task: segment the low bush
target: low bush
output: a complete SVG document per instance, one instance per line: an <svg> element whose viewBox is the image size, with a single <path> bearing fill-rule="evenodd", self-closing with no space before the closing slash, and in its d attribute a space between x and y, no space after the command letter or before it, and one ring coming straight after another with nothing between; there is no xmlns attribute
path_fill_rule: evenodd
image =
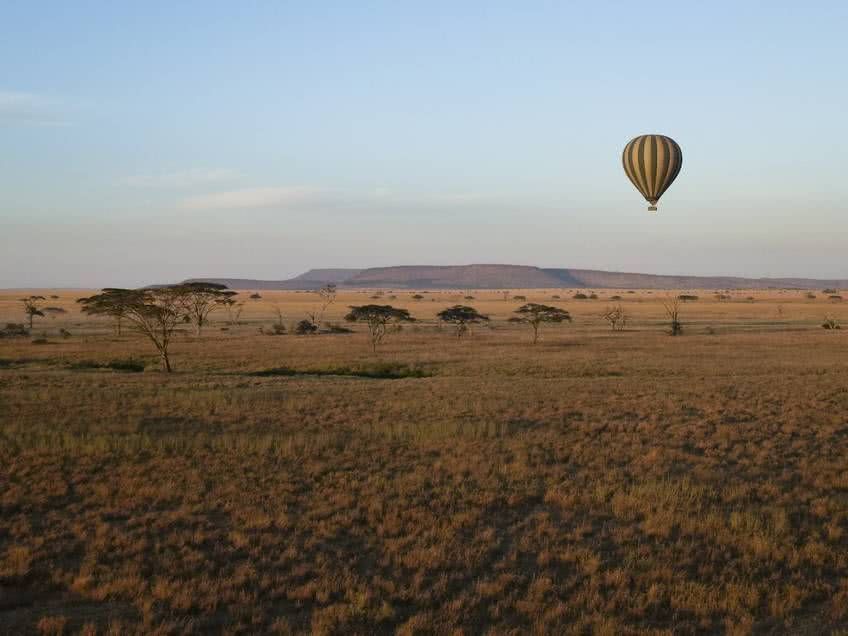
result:
<svg viewBox="0 0 848 636"><path fill-rule="evenodd" d="M825 317L822 327L827 330L840 330L841 326L839 322L835 318L831 317Z"/></svg>
<svg viewBox="0 0 848 636"><path fill-rule="evenodd" d="M6 323L6 327L0 330L0 338L15 337L24 337L30 334L24 324L20 323Z"/></svg>
<svg viewBox="0 0 848 636"><path fill-rule="evenodd" d="M300 335L308 335L316 333L318 329L317 325L309 320L305 319L297 323L294 329L295 334Z"/></svg>

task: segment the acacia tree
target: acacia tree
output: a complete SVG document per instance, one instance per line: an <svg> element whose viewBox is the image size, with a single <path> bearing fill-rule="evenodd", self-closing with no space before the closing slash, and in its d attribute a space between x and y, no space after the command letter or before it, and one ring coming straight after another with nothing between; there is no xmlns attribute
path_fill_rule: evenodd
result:
<svg viewBox="0 0 848 636"><path fill-rule="evenodd" d="M454 325L458 339L468 332L470 324L471 325L489 321L488 316L480 314L477 310L470 306L456 305L443 310L437 314L437 318L443 322Z"/></svg>
<svg viewBox="0 0 848 636"><path fill-rule="evenodd" d="M196 335L200 336L204 325L208 322L208 318L211 313L222 306L218 301L236 296L237 292L228 290L226 285L206 282L189 282L174 287L183 287L184 295L184 301L188 318L195 326Z"/></svg>
<svg viewBox="0 0 848 636"><path fill-rule="evenodd" d="M335 301L337 293L337 285L333 283L328 283L318 290L319 297L321 298L321 307L318 319L318 323L323 323L324 314L327 308Z"/></svg>
<svg viewBox="0 0 848 636"><path fill-rule="evenodd" d="M671 298L662 302L667 316L670 322L670 326L669 335L674 336L680 335L683 330L683 326L679 316L680 310L679 308L680 302L678 298Z"/></svg>
<svg viewBox="0 0 848 636"><path fill-rule="evenodd" d="M146 336L154 345L159 353L164 372L172 372L168 349L178 326L190 320L190 292L185 285L169 286L131 290L110 288L104 289L101 293L79 301L83 306L82 312L94 315L120 316L130 322L135 329Z"/></svg>
<svg viewBox="0 0 848 636"><path fill-rule="evenodd" d="M29 325L29 329L32 330L35 316L44 317L45 315L40 306L41 301L46 300L44 296L36 295L31 295L31 296L19 299L24 305L24 311L28 318Z"/></svg>
<svg viewBox="0 0 848 636"><path fill-rule="evenodd" d="M533 330L533 344L537 344L540 328L543 323L560 323L566 321L571 322L572 319L568 311L555 307L542 304L532 303L528 303L515 310L517 316L510 318L511 322L525 323L531 326Z"/></svg>
<svg viewBox="0 0 848 636"><path fill-rule="evenodd" d="M216 303L224 307L227 312L228 318L228 323L231 325L237 325L244 307L244 303L238 301L232 297L238 293L232 291L232 295L227 297L216 300Z"/></svg>
<svg viewBox="0 0 848 636"><path fill-rule="evenodd" d="M115 332L117 336L122 336L122 325L126 310L125 304L129 302L135 291L117 288L104 288L100 294L89 297L79 298L76 302L81 305L81 312L91 315L105 315L113 318ZM108 302L102 303L101 299L108 293Z"/></svg>
<svg viewBox="0 0 848 636"><path fill-rule="evenodd" d="M393 307L389 305L372 305L350 306L350 312L345 316L345 320L351 322L365 322L368 326L372 349L376 353L377 345L381 343L390 325L414 321L408 310Z"/></svg>

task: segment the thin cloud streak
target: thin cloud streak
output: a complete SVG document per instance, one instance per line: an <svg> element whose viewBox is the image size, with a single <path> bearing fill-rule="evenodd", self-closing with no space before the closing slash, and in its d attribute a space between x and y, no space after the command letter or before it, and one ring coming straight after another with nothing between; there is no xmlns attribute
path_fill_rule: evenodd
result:
<svg viewBox="0 0 848 636"><path fill-rule="evenodd" d="M179 207L189 210L215 210L284 207L313 202L320 200L326 191L316 188L304 186L295 186L291 187L263 187L247 188L192 196L182 200Z"/></svg>

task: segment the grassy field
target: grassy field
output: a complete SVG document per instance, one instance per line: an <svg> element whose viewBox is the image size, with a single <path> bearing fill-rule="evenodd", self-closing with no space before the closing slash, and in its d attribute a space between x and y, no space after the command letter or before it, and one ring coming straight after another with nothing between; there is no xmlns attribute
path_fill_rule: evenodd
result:
<svg viewBox="0 0 848 636"><path fill-rule="evenodd" d="M599 299L573 300L574 290L427 292L417 301L409 291L340 293L325 320L340 323L348 305L379 302L407 308L420 321L388 335L375 357L361 325L351 334L265 336L280 311L288 328L320 305L316 293L262 292L262 300L247 300L238 325L227 325L222 311L199 338L188 327L173 345L174 374L159 372L155 350L137 334L113 335L110 321L82 316L74 300L86 292L42 291L56 318L38 318L30 337L0 339L0 633L163 634L199 633L438 634L518 633L635 634L755 633L848 634L848 333L820 328L826 314L848 324L848 305L798 291L733 292L723 301L707 290L681 306L684 335L667 336L662 300L680 292L598 290ZM532 346L530 328L506 322L521 302L514 295L568 309L575 322L543 327L541 342ZM460 341L435 324L435 312L456 303L471 304L493 319ZM19 291L0 291L0 324L24 321ZM615 294L630 317L625 331L613 333L600 316Z"/></svg>

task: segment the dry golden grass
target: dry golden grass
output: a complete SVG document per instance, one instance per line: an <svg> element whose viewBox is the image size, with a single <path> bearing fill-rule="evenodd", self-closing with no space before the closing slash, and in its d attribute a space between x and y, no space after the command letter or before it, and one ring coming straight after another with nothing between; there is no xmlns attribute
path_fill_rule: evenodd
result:
<svg viewBox="0 0 848 636"><path fill-rule="evenodd" d="M263 292L261 301L248 301L239 326L226 326L220 312L200 339L185 331L173 347L174 374L160 373L153 349L137 335L113 336L109 321L81 316L69 291L46 303L69 311L54 319L37 319L33 337L45 336L49 344L32 344L32 338L0 339L0 633L82 634L183 633L548 633L645 634L700 633L837 633L848 628L848 434L847 333L819 327L826 313L848 324L848 306L796 291L734 292L731 300L717 301L711 291L682 306L683 337L664 335L662 300L668 293L598 291L599 299L575 301L570 290L513 290L505 300L502 293L432 291L416 302L409 292L343 292L326 317L339 323L347 305L378 301L408 308L422 322L389 335L375 359L364 333L298 337L260 335L276 318L275 306L293 323L319 304L315 293ZM530 328L505 322L520 303L514 295L567 308L576 322L543 328L540 344L530 346ZM261 377L253 373L282 366L304 372L367 367L377 361L418 367L425 376L391 380L305 374ZM455 303L470 303L495 320L460 342L431 322L437 311ZM612 333L599 315L617 294L631 319L625 332ZM0 292L0 324L23 321L18 292ZM145 373L125 373L91 366L132 357L149 363Z"/></svg>

